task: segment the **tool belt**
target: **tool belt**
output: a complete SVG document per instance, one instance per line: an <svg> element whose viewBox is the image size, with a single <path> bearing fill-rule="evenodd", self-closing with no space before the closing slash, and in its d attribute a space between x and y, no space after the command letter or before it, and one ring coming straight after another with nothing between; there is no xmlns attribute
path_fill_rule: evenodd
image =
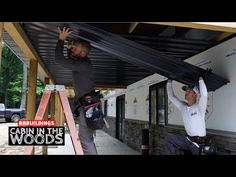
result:
<svg viewBox="0 0 236 177"><path fill-rule="evenodd" d="M202 136L204 137L196 136L189 136L187 135L188 138L193 142L197 143L199 146L199 155L216 155L217 153L217 148L212 142L212 138L209 136Z"/></svg>
<svg viewBox="0 0 236 177"><path fill-rule="evenodd" d="M79 104L81 105L84 115L84 117L86 121L88 127L94 130L101 129L102 129L105 123L104 120L104 115L102 110L101 103L102 94L100 94L100 92L97 92L93 91L85 95L79 99Z"/></svg>
<svg viewBox="0 0 236 177"><path fill-rule="evenodd" d="M102 97L103 96L99 93L101 92L97 92L94 90L86 94L74 101L75 107L72 112L73 112L74 117L79 117L80 113L80 108L81 110L83 106L91 105L91 104L100 102L100 100Z"/></svg>
<svg viewBox="0 0 236 177"><path fill-rule="evenodd" d="M188 138L193 142L200 144L206 143L208 139L208 137L206 136L201 137L199 136L191 136L187 135Z"/></svg>

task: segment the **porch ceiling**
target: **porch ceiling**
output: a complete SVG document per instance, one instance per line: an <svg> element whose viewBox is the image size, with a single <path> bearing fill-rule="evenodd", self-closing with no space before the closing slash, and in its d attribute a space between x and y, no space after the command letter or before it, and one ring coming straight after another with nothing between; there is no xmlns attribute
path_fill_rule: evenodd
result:
<svg viewBox="0 0 236 177"><path fill-rule="evenodd" d="M117 52L111 52L110 49L114 49L119 44L126 44L128 49L141 52L140 47L144 46L142 53L147 49L147 53L149 57L151 52L156 51L169 61L169 59L173 60L173 64L176 62L180 62L209 48L234 35L229 35L224 38L220 37L225 32L189 28L160 25L147 24L119 23L69 23L69 25L76 31L71 34L71 39L81 37L90 40L93 47L89 56L93 64L96 85L99 87L116 87L114 88L124 87L150 75L158 72L164 76L168 76L173 73L167 72L161 72L158 66L158 60L154 63L157 67L155 70L148 66L151 62L147 56L143 56L143 64L140 64L141 59L135 55L137 61L131 60L130 56L125 57L125 55L129 55L132 51L123 52L124 46L117 48ZM58 37L57 26L63 26L64 23L27 22L29 23L20 23L22 28L28 37L41 59L43 64L51 75L56 84L61 84L69 86L72 85L71 71L56 63L54 53L55 48ZM113 34L118 35L120 38L112 44L107 41L106 38L115 39ZM97 38L92 29L101 30ZM223 79L220 79L218 85L224 85L227 81ZM189 78L185 78L180 82L187 83ZM218 86L212 85L210 90L215 90ZM87 30L78 30L82 27ZM106 37L102 39L101 34ZM160 62L160 66L164 65Z"/></svg>

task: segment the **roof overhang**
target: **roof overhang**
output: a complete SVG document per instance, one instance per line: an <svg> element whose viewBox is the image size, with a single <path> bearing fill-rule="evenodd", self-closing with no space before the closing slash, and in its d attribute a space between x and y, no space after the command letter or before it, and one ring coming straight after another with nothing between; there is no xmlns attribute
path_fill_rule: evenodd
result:
<svg viewBox="0 0 236 177"><path fill-rule="evenodd" d="M51 75L47 70L36 51L32 45L28 38L18 23L4 22L4 28L11 38L24 54L28 60L37 60L38 62L38 71L40 79L44 82L45 77L46 78L49 78L51 83L52 83L53 85L54 81ZM8 43L10 39L10 38L8 38ZM14 47L16 47L15 45Z"/></svg>
<svg viewBox="0 0 236 177"><path fill-rule="evenodd" d="M236 22L203 22L145 22L143 23L152 24L164 25L171 26L186 27L190 28L203 29L208 30L221 31L233 33L236 33Z"/></svg>

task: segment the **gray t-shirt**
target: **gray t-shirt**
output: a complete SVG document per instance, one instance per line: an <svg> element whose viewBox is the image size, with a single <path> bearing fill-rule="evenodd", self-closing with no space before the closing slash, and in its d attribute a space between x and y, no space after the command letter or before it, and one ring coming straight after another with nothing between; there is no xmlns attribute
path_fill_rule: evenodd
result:
<svg viewBox="0 0 236 177"><path fill-rule="evenodd" d="M64 45L64 41L62 40L58 40L55 51L55 59L57 63L68 69L72 70L72 76L73 84L75 92L75 100L76 100L81 97L85 94L90 92L94 90L95 88L95 84L93 74L93 70L91 62L89 59L90 58L80 59L74 59L69 57L71 56L67 56L70 58L66 58L63 53Z"/></svg>

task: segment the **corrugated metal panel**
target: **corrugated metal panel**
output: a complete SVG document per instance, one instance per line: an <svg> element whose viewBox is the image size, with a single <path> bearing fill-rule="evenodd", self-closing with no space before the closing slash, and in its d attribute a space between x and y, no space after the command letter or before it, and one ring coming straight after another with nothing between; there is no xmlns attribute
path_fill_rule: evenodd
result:
<svg viewBox="0 0 236 177"><path fill-rule="evenodd" d="M97 28L87 24L76 24L76 26L73 26L73 29L78 29L78 33L79 37L83 38L89 41L98 48L102 50L117 56L121 58L121 60L126 61L135 65L139 66L143 66L153 72L157 73L185 84L190 84L194 85L198 83L198 77L206 71L200 68L177 59L173 57L168 56L158 51L151 48L137 43L126 39L118 35L113 34ZM229 81L217 75L212 73L205 80L207 87L209 91L214 91L227 83Z"/></svg>
<svg viewBox="0 0 236 177"><path fill-rule="evenodd" d="M17 45L14 41L9 35L6 31L4 31L3 36L3 40L7 45L15 54L21 61L27 65L28 68L29 65L29 61L26 56L25 56L23 52Z"/></svg>
<svg viewBox="0 0 236 177"><path fill-rule="evenodd" d="M116 35L94 27L98 24L91 25L78 23L70 23L70 25L74 31L70 37L72 39L80 37L89 40L93 47L89 56L91 58L95 72L95 78L96 84L107 85L111 84L118 85L129 85L145 77L154 73L158 73L168 77L176 77L178 81L188 84L196 83L196 76L205 70L201 69L181 61L204 50L215 44L215 41L198 40L194 40L183 38L172 38L167 36L163 37L159 36L155 37L145 36L136 36L128 34ZM55 80L57 84L71 85L71 71L64 68L56 63L54 59L54 52L58 36L57 26L63 26L63 23L35 23L22 23L22 26L45 65ZM214 74L212 74L206 81L209 90L215 90L228 82L228 81Z"/></svg>

